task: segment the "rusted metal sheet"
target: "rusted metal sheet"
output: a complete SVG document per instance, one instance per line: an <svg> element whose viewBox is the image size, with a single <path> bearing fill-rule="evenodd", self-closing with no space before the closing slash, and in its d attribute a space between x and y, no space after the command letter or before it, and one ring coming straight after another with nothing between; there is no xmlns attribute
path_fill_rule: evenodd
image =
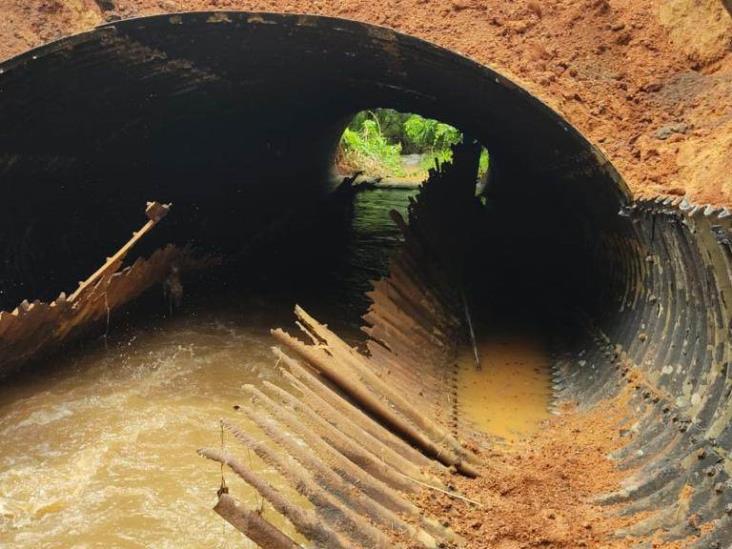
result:
<svg viewBox="0 0 732 549"><path fill-rule="evenodd" d="M369 359L347 347L345 343L332 336L327 339L326 347L306 344L280 330L272 332L280 343L286 346L302 360L324 376L363 408L424 453L446 465L456 467L458 471L474 477L476 473L469 461L470 457L461 446L446 430L426 416L396 390L391 387L375 374L369 364ZM323 329L322 325L313 324L308 327L322 333ZM334 355L328 354L331 349L336 349Z"/></svg>
<svg viewBox="0 0 732 549"><path fill-rule="evenodd" d="M0 311L0 374L6 373L62 344L92 324L109 318L110 313L137 297L148 288L163 281L170 273L173 267L182 270L198 269L215 262L211 260L196 260L187 248L183 249L170 245L156 251L147 259L138 258L131 266L122 267L123 261L134 245L150 231L167 213L170 206L153 202L148 204L146 211L148 220L137 232L90 277L80 283L78 288L68 297L62 292L56 300L49 303L24 301L12 311Z"/></svg>
<svg viewBox="0 0 732 549"><path fill-rule="evenodd" d="M240 409L266 436L260 441L228 420L222 425L234 438L278 471L285 481L313 503L326 531L322 532L273 494L271 488L228 456L213 450L201 450L203 455L228 465L288 517L302 534L319 544L327 538L333 547L344 542L353 546L415 546L434 547L461 542L459 537L433 517L427 516L410 498L423 486L442 491L448 490L435 474L448 467L467 476L476 476L479 458L463 447L450 428L453 415L450 398L445 398L445 382L453 377L456 346L464 338L460 294L462 257L466 248L459 243L469 225L468 213L475 204L474 190L478 148L467 145L455 151L455 165L433 170L419 197L410 206L410 225L395 214L394 219L404 232L406 244L392 260L388 277L374 283L364 331L369 337L362 353L299 307L295 308L297 323L308 343L278 329L272 332L280 347L273 348L289 390L265 382L263 392L251 386L242 387L248 401Z"/></svg>
<svg viewBox="0 0 732 549"><path fill-rule="evenodd" d="M199 455L225 465L252 487L270 503L278 512L284 516L305 536L317 546L339 548L352 548L353 544L346 535L335 531L328 524L321 513L317 512L321 510L317 506L315 511L309 511L291 503L277 490L230 454L213 449L199 449Z"/></svg>
<svg viewBox="0 0 732 549"><path fill-rule="evenodd" d="M272 549L294 549L299 547L295 542L267 521L256 511L252 511L244 508L232 497L223 492L213 510L260 546Z"/></svg>

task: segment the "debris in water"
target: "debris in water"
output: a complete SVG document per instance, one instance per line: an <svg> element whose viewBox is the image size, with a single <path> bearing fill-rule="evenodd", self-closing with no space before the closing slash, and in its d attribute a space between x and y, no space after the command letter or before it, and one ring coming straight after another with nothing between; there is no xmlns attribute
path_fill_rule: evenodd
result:
<svg viewBox="0 0 732 549"><path fill-rule="evenodd" d="M183 295L183 288L180 276L180 270L177 264L172 264L168 275L163 283L163 289L164 295L169 307L169 312L172 316L173 311L181 307Z"/></svg>
<svg viewBox="0 0 732 549"><path fill-rule="evenodd" d="M37 300L31 303L25 300L12 312L0 311L0 373L5 373L45 353L76 335L86 327L109 316L112 311L137 297L148 288L164 279L174 265L188 270L204 268L217 262L211 258L195 259L189 248L180 249L171 244L157 250L147 259L138 258L132 265L122 268L122 264L129 251L167 215L171 205L148 201L146 212L148 221L112 256L68 297L63 292L52 303L45 303Z"/></svg>
<svg viewBox="0 0 732 549"><path fill-rule="evenodd" d="M368 295L373 303L365 316L368 354L357 351L300 307L296 307L297 324L312 344L308 344L279 329L271 332L285 349L274 349L285 378L297 389L296 394L266 383L269 395L252 387L243 387L250 398L241 409L267 436L259 441L229 422L224 424L234 438L280 472L290 485L314 504L320 528L315 529L312 518L287 504L262 481L229 456L212 449L199 450L202 456L226 464L294 523L297 530L316 544L332 547L370 546L417 545L431 547L464 542L448 527L426 514L407 497L424 485L442 493L450 489L436 475L447 470L476 477L479 458L449 431L450 400L446 400L444 388L463 330L463 303L455 289L461 279L471 208L479 206L474 191L480 147L471 144L455 147L454 163L434 170L409 209L409 226L396 211L391 216L405 236L404 246L391 262L389 275L376 283ZM458 492L453 496L470 502Z"/></svg>

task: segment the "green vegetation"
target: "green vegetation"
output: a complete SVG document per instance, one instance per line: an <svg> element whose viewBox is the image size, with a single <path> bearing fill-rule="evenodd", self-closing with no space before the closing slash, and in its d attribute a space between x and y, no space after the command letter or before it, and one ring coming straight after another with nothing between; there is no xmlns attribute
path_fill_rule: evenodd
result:
<svg viewBox="0 0 732 549"><path fill-rule="evenodd" d="M352 170L359 170L371 176L392 177L406 177L423 180L428 169L434 166L436 161L442 163L451 160L451 146L462 141L462 133L453 126L415 114L402 113L389 109L377 109L372 111L364 111L356 115L345 131L341 141L338 162L342 167ZM407 166L402 161L402 155L412 155L417 154L423 156L418 164ZM481 155L480 174L487 172L489 161L488 153L485 149Z"/></svg>
<svg viewBox="0 0 732 549"><path fill-rule="evenodd" d="M462 139L462 134L454 127L444 123L431 119L427 119L413 114L408 117L404 123L404 131L409 140L417 147L423 150L441 150L448 149L453 145L459 143Z"/></svg>
<svg viewBox="0 0 732 549"><path fill-rule="evenodd" d="M478 172L480 179L487 174L489 168L490 162L489 154L487 148L482 148L481 155L479 159L479 167Z"/></svg>
<svg viewBox="0 0 732 549"><path fill-rule="evenodd" d="M341 140L340 149L341 163L353 169L362 171L370 175L382 176L389 175L404 176L404 171L401 161L401 151L402 147L400 143L391 144L384 135L379 124L378 120L375 116L373 119L364 119L355 128L353 123L345 130Z"/></svg>

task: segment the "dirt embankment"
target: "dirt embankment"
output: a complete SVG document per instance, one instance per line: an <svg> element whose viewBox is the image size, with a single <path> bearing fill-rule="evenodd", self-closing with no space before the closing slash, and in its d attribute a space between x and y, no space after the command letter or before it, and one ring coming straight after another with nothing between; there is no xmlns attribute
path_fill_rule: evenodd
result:
<svg viewBox="0 0 732 549"><path fill-rule="evenodd" d="M0 0L0 57L8 57L49 40L93 27L104 20L176 11L217 9L301 12L338 16L384 25L437 43L490 65L519 82L564 115L605 152L637 194L685 194L693 201L732 206L732 19L720 0L482 0L101 0ZM113 10L102 11L98 6L114 6Z"/></svg>

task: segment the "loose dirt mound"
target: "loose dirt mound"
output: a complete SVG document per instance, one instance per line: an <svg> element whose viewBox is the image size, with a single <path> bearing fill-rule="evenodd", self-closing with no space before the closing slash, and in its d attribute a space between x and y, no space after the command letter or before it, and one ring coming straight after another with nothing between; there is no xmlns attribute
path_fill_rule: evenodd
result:
<svg viewBox="0 0 732 549"><path fill-rule="evenodd" d="M482 455L485 460L479 479L469 479L456 475L445 475L444 481L481 507L427 488L419 496L420 506L435 516L442 517L449 526L465 539L468 547L491 549L525 549L533 547L567 548L596 547L620 549L646 543L657 549L678 549L691 546L699 537L668 542L660 539L616 538L613 533L650 517L649 512L623 516L620 508L592 503L597 497L617 490L630 472L618 469L608 455L626 443L621 434L630 421L627 414L630 391L625 389L617 396L602 403L589 412L579 412L570 405L565 405L561 416L546 421L540 432L510 446L493 445ZM700 525L700 532L706 531L707 525ZM485 442L475 441L476 446L484 446Z"/></svg>
<svg viewBox="0 0 732 549"><path fill-rule="evenodd" d="M60 37L84 31L104 22L101 12L93 0L0 0L0 57L7 58Z"/></svg>
<svg viewBox="0 0 732 549"><path fill-rule="evenodd" d="M521 0L514 2L495 0L221 0L127 0L99 1L98 5L114 5L114 10L102 12L92 0L0 0L3 16L0 21L0 56L8 57L54 38L90 28L105 18L128 17L184 10L231 9L314 13L344 17L383 25L436 42L494 67L517 80L564 115L604 151L625 176L632 189L639 194L687 194L692 201L732 205L732 21L721 0Z"/></svg>

